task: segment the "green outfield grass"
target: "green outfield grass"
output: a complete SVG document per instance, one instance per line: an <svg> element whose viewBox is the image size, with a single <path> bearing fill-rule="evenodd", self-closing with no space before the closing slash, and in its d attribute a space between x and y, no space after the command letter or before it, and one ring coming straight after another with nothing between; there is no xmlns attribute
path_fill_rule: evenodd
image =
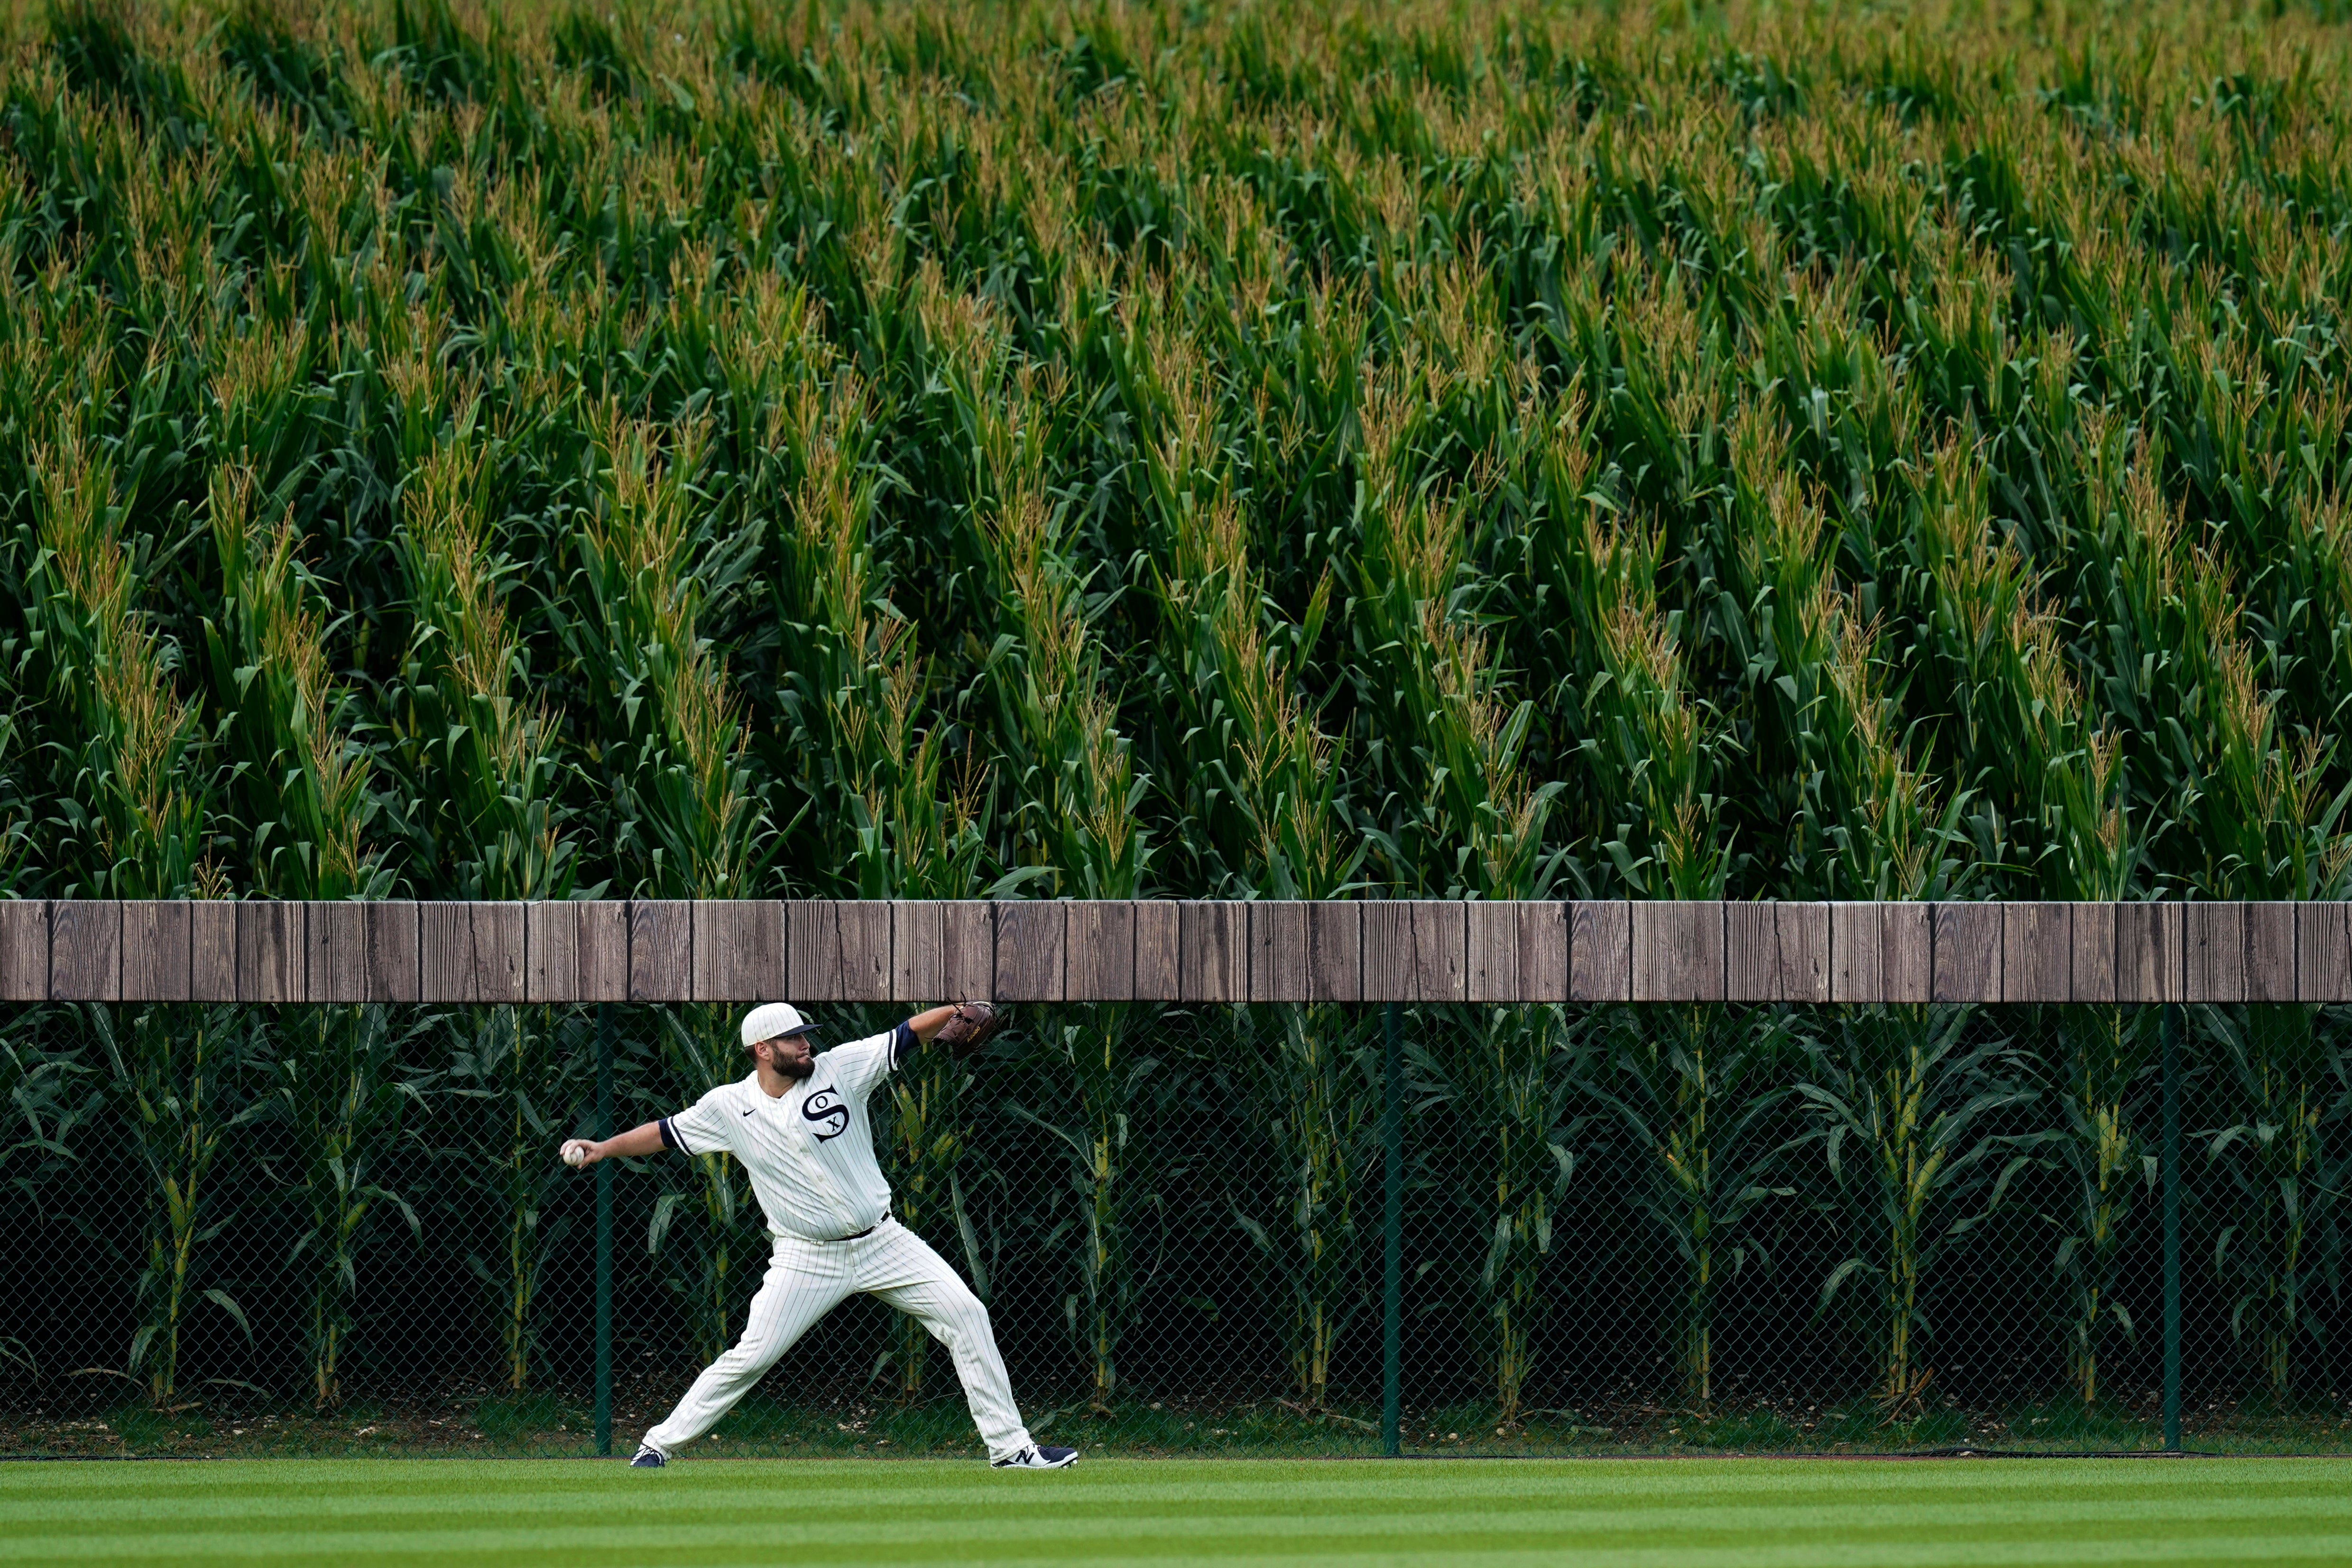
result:
<svg viewBox="0 0 2352 1568"><path fill-rule="evenodd" d="M615 1462L178 1462L27 1464L0 1468L0 1563L1034 1563L1145 1558L1163 1563L1247 1558L1442 1563L1961 1564L2345 1561L2352 1557L2352 1460L2274 1458L2206 1460L1401 1462L1089 1460L1071 1473L1001 1475L969 1461L707 1461L636 1473Z"/></svg>

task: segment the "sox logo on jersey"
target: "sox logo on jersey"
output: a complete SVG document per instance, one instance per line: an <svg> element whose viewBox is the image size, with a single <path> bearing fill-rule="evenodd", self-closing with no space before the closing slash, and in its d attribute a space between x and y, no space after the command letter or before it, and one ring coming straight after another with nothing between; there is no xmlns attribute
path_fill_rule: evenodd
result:
<svg viewBox="0 0 2352 1568"><path fill-rule="evenodd" d="M850 1110L831 1089L821 1089L808 1096L802 1107L801 1115L813 1124L825 1129L814 1132L815 1141L824 1142L839 1136L848 1128Z"/></svg>

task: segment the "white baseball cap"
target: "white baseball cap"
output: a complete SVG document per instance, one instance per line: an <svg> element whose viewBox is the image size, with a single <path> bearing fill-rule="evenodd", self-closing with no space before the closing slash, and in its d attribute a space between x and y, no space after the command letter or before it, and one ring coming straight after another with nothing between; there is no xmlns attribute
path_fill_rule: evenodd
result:
<svg viewBox="0 0 2352 1568"><path fill-rule="evenodd" d="M811 1032L814 1027L791 1004L769 1003L756 1007L745 1016L741 1023L741 1042L747 1047L761 1041Z"/></svg>

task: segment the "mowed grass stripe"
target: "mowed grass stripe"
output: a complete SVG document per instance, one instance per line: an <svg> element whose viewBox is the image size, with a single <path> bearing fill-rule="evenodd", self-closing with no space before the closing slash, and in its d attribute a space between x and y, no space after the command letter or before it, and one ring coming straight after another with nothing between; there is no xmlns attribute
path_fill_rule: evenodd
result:
<svg viewBox="0 0 2352 1568"><path fill-rule="evenodd" d="M1973 1532L1968 1539L1924 1538L1916 1529L1858 1539L1828 1528L1775 1539L1756 1532L1689 1532L1665 1522L1635 1537L1596 1535L1566 1528L1539 1532L1481 1531L1465 1520L1464 1528L1438 1542L1411 1541L1336 1519L1296 1539L1259 1531L1151 1535L1107 1529L1065 1541L982 1543L942 1531L918 1542L874 1543L861 1551L835 1542L809 1546L763 1540L757 1531L721 1532L722 1540L642 1542L628 1532L434 1531L414 1538L303 1531L156 1552L149 1543L116 1548L81 1537L41 1537L9 1546L26 1561L86 1564L352 1562L402 1565L485 1563L560 1564L616 1553L627 1563L712 1568L735 1562L854 1565L915 1561L983 1565L1124 1560L1172 1565L1259 1558L1288 1561L1437 1563L1568 1562L1581 1564L1739 1564L1746 1568L1868 1568L1878 1563L1966 1568L1990 1564L2352 1561L2352 1531L2302 1536L2245 1530L2135 1536L2106 1528L2077 1537Z"/></svg>
<svg viewBox="0 0 2352 1568"><path fill-rule="evenodd" d="M962 1563L1065 1563L1119 1556L1166 1564L1244 1558L1467 1563L1803 1564L2302 1561L2352 1559L2352 1462L2251 1460L2179 1465L2084 1461L1901 1464L1748 1461L1409 1466L1112 1461L1058 1477L1002 1477L958 1464L707 1462L651 1477L614 1467L377 1462L65 1467L8 1472L0 1489L0 1562L200 1563L331 1559L375 1563L550 1563L611 1554L646 1563L950 1562Z"/></svg>
<svg viewBox="0 0 2352 1568"><path fill-rule="evenodd" d="M1307 1490L1323 1501L1366 1500L1398 1506L1524 1498L1532 1489L1564 1499L1614 1499L1679 1507L1693 1500L1811 1500L1830 1483L1841 1497L2082 1498L2147 1501L2201 1493L2294 1496L2352 1487L2352 1459L2249 1458L2182 1464L2127 1460L2016 1461L1508 1461L1463 1465L1338 1464L1307 1462L1097 1460L1050 1477L1009 1475L956 1462L739 1460L691 1463L654 1474L604 1463L328 1461L58 1465L3 1471L12 1483L0 1492L0 1523L101 1502L116 1519L126 1507L176 1510L321 1498L444 1509L455 1494L517 1492L533 1505L559 1508L626 1499L646 1507L692 1509L761 1495L782 1479L798 1507L829 1509L1031 1512L1044 1498L1061 1507L1124 1508L1139 1485L1157 1500L1191 1506L1278 1506Z"/></svg>
<svg viewBox="0 0 2352 1568"><path fill-rule="evenodd" d="M1255 1528L1285 1534L1318 1530L1334 1512L1378 1521L1398 1534L1440 1533L1469 1525L1481 1531L1546 1530L1569 1521L1580 1531L1605 1533L1646 1530L1668 1510L1683 1527L1698 1531L1811 1528L1831 1514L1846 1531L1948 1528L2035 1530L2107 1524L2122 1510L2143 1525L2273 1524L2292 1529L2352 1524L2352 1501L2339 1496L2266 1495L2234 1488L2166 1498L2116 1498L1852 1502L1831 1488L1769 1502L1629 1506L1569 1496L1530 1500L1409 1500L1295 1496L1252 1508L1229 1502L1185 1508L1170 1500L1078 1500L1045 1497L983 1514L945 1504L908 1510L844 1500L820 1508L780 1487L775 1496L706 1495L666 1506L625 1496L430 1498L337 1504L333 1527L353 1532L431 1529L477 1518L558 1532L588 1514L614 1521L597 1528L608 1541L635 1531L649 1544L702 1535L709 1530L757 1530L766 1541L804 1544L911 1542L950 1529L969 1540L1082 1536L1105 1526L1144 1531ZM114 1504L95 1520L88 1504L39 1515L12 1510L8 1523L26 1531L49 1526L63 1539L88 1539L93 1525L125 1544L171 1535L234 1534L245 1540L283 1522L315 1519L319 1500L190 1500L178 1511L121 1520Z"/></svg>
<svg viewBox="0 0 2352 1568"><path fill-rule="evenodd" d="M160 1461L132 1466L67 1463L0 1469L0 1522L18 1516L17 1504L100 1498L109 1502L327 1496L417 1499L437 1507L452 1489L493 1490L509 1481L531 1497L569 1501L619 1496L690 1500L734 1497L788 1475L790 1495L801 1505L1031 1509L1037 1495L1118 1503L1134 1485L1148 1484L1152 1497L1186 1503L1281 1501L1308 1486L1318 1498L1395 1500L1523 1497L1531 1485L1565 1497L1634 1496L1674 1506L1687 1499L1811 1497L1831 1478L1842 1497L1871 1492L1910 1498L1946 1492L1973 1499L2009 1493L2160 1499L2196 1489L2292 1493L2336 1487L2352 1489L2352 1458L2257 1458L2209 1460L2085 1459L2020 1460L1654 1459L1428 1462L1091 1459L1054 1476L1004 1474L969 1460L690 1460L659 1472L632 1471L619 1461L321 1460Z"/></svg>

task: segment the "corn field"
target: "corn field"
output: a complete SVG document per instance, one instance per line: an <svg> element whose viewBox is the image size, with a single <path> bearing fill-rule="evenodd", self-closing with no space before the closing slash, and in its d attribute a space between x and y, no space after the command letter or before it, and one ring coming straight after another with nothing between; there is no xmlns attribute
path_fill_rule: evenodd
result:
<svg viewBox="0 0 2352 1568"><path fill-rule="evenodd" d="M2352 753L2337 739L2352 685L2352 47L2340 5L2079 5L974 6L60 1L0 12L0 892L48 899L1082 898L2343 899L2352 874ZM1563 1256L1605 1234L1643 1256L1644 1407L1712 1420L1740 1399L1717 1365L1767 1279L1879 1422L1932 1425L1952 1376L1935 1292L1993 1256L2047 1295L2048 1384L2097 1412L2116 1346L2143 1345L2157 1011L1502 1009L1414 1023L1415 1213L1477 1258L1424 1305L1461 1360L1456 1431L1630 1429L1558 1405ZM195 1006L11 1016L4 1176L29 1214L100 1137L135 1299L105 1365L152 1413L187 1405L175 1337L194 1321L260 1342L239 1287L204 1261L259 1191L293 1206L280 1320L299 1325L300 1371L205 1373L341 1411L366 1359L366 1259L446 1229L492 1345L465 1386L513 1400L570 1373L546 1342L576 1212L543 1153L583 1115L584 1014L331 1008L299 1021ZM1151 1008L1040 1012L986 1084L943 1065L896 1085L890 1159L908 1215L989 1293L990 1247L1062 1259L1024 1300L1062 1336L1072 1421L1146 1408L1184 1236L1219 1215L1292 1419L1343 1435L1364 1331L1380 1104L1361 1019L1318 1007L1221 1012L1173 1047ZM2331 1431L2349 1057L2333 1009L2203 1009L2187 1046L2215 1386ZM709 1160L668 1174L635 1216L678 1342L715 1353L759 1264L750 1189ZM623 1094L666 1109L740 1071L723 1014L684 1007L633 1021ZM1213 1200L1173 1107L1213 1080L1273 1184ZM863 1351L904 1405L943 1374L905 1334ZM53 1392L57 1368L0 1333L0 1373Z"/></svg>
<svg viewBox="0 0 2352 1568"><path fill-rule="evenodd" d="M5 887L31 896L1072 895L2334 898L2347 868L2335 716L2352 690L2352 546L2346 516L2347 55L2332 23L2161 7L2130 24L2097 10L1633 14L1085 11L517 11L403 3L345 9L58 6L23 20L6 67L0 234Z"/></svg>

